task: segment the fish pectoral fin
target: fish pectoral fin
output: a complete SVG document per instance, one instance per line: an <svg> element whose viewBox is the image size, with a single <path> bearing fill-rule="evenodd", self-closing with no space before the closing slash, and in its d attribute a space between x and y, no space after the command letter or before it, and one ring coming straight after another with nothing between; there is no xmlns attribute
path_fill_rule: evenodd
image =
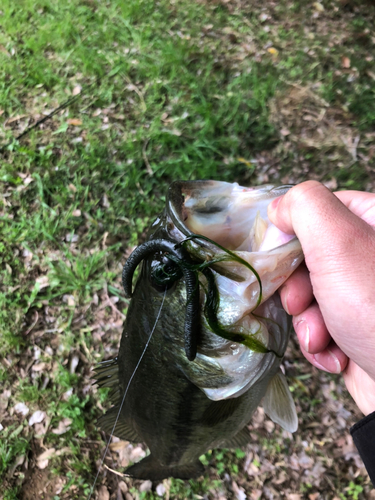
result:
<svg viewBox="0 0 375 500"><path fill-rule="evenodd" d="M272 421L281 425L286 430L290 432L295 432L298 427L298 418L294 402L285 377L280 370L272 379L269 384L263 400L263 407L265 412L272 420Z"/></svg>
<svg viewBox="0 0 375 500"><path fill-rule="evenodd" d="M246 446L251 440L250 432L247 427L245 427L234 436L225 440L221 442L219 448L238 448Z"/></svg>
<svg viewBox="0 0 375 500"><path fill-rule="evenodd" d="M186 464L174 466L166 466L159 463L151 454L139 462L126 469L125 474L137 479L147 479L152 481L156 481L171 477L182 479L189 479L198 477L204 473L204 466L198 461Z"/></svg>
<svg viewBox="0 0 375 500"><path fill-rule="evenodd" d="M135 442L142 442L143 440L139 437L137 433L131 424L121 419L121 414L117 421L115 428L114 427L118 414L119 410L119 406L116 405L109 410L102 416L98 419L97 423L100 428L109 434L112 434L124 440Z"/></svg>

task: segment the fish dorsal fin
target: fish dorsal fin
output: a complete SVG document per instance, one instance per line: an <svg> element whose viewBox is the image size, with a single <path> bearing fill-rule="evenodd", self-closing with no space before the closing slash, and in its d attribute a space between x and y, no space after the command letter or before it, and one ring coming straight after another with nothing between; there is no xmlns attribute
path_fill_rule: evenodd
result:
<svg viewBox="0 0 375 500"><path fill-rule="evenodd" d="M94 367L94 379L96 379L96 384L101 388L107 387L110 388L109 399L112 404L118 404L120 396L119 384L118 367L118 362L117 358L116 358L101 362Z"/></svg>
<svg viewBox="0 0 375 500"><path fill-rule="evenodd" d="M284 375L280 370L272 379L269 384L263 400L263 407L265 412L272 420L272 421L281 425L286 430L290 432L295 432L298 427L298 419L294 402Z"/></svg>
<svg viewBox="0 0 375 500"><path fill-rule="evenodd" d="M133 442L143 442L143 440L139 437L132 424L126 421L124 422L121 416L117 421L115 429L113 430L114 425L118 415L119 410L119 406L117 405L108 410L102 417L101 415L97 422L100 428L109 434L113 434L121 439Z"/></svg>
<svg viewBox="0 0 375 500"><path fill-rule="evenodd" d="M110 388L109 395L110 402L115 405L99 418L97 422L100 428L109 434L113 434L122 439L133 442L142 442L143 440L139 437L132 424L126 421L124 422L122 417L118 418L118 416L120 405L120 394L118 368L118 359L114 358L100 363L94 367L96 383L101 388L106 387ZM112 429L115 424L117 418L116 429Z"/></svg>
<svg viewBox="0 0 375 500"><path fill-rule="evenodd" d="M238 448L246 446L251 440L251 436L249 431L247 427L245 427L234 436L225 440L221 442L219 447L222 448Z"/></svg>
<svg viewBox="0 0 375 500"><path fill-rule="evenodd" d="M113 359L107 360L97 364L93 369L94 373L94 377L96 380L99 387L111 387L114 385L118 384L118 362L117 357Z"/></svg>

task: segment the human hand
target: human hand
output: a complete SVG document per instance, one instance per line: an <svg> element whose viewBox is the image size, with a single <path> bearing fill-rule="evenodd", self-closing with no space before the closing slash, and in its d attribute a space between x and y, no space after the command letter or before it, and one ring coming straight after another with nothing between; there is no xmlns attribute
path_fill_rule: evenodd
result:
<svg viewBox="0 0 375 500"><path fill-rule="evenodd" d="M269 219L283 232L296 235L300 241L306 260L286 282L280 291L283 306L293 317L293 323L304 355L315 367L337 374L342 371L347 388L360 409L366 415L375 410L375 194L356 191L342 191L334 194L317 181L308 181L291 188L287 194L273 201L268 208Z"/></svg>

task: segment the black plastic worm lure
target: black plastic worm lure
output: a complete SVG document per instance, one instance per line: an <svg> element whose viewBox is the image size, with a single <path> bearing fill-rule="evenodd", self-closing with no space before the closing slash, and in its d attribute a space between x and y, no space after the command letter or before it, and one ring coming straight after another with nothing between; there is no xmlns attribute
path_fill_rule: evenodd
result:
<svg viewBox="0 0 375 500"><path fill-rule="evenodd" d="M184 345L187 358L192 361L196 358L198 339L200 329L199 298L199 285L197 273L194 271L186 268L186 262L192 262L188 253L182 246L176 248L176 243L165 239L157 239L143 243L138 246L129 257L123 268L122 277L122 281L125 293L128 298L132 298L132 279L135 270L142 260L158 252L164 252L170 255L172 263L178 266L180 273L174 273L175 279L182 273L185 280L187 301L186 304L184 338Z"/></svg>

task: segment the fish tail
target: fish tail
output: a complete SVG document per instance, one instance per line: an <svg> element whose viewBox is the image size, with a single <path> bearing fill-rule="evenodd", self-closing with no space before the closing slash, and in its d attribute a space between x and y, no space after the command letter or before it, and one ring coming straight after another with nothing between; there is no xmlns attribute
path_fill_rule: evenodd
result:
<svg viewBox="0 0 375 500"><path fill-rule="evenodd" d="M204 473L204 466L198 461L180 465L172 466L161 465L151 454L139 462L126 469L125 474L137 479L147 479L153 481L161 480L170 477L182 479L189 479L198 477Z"/></svg>

